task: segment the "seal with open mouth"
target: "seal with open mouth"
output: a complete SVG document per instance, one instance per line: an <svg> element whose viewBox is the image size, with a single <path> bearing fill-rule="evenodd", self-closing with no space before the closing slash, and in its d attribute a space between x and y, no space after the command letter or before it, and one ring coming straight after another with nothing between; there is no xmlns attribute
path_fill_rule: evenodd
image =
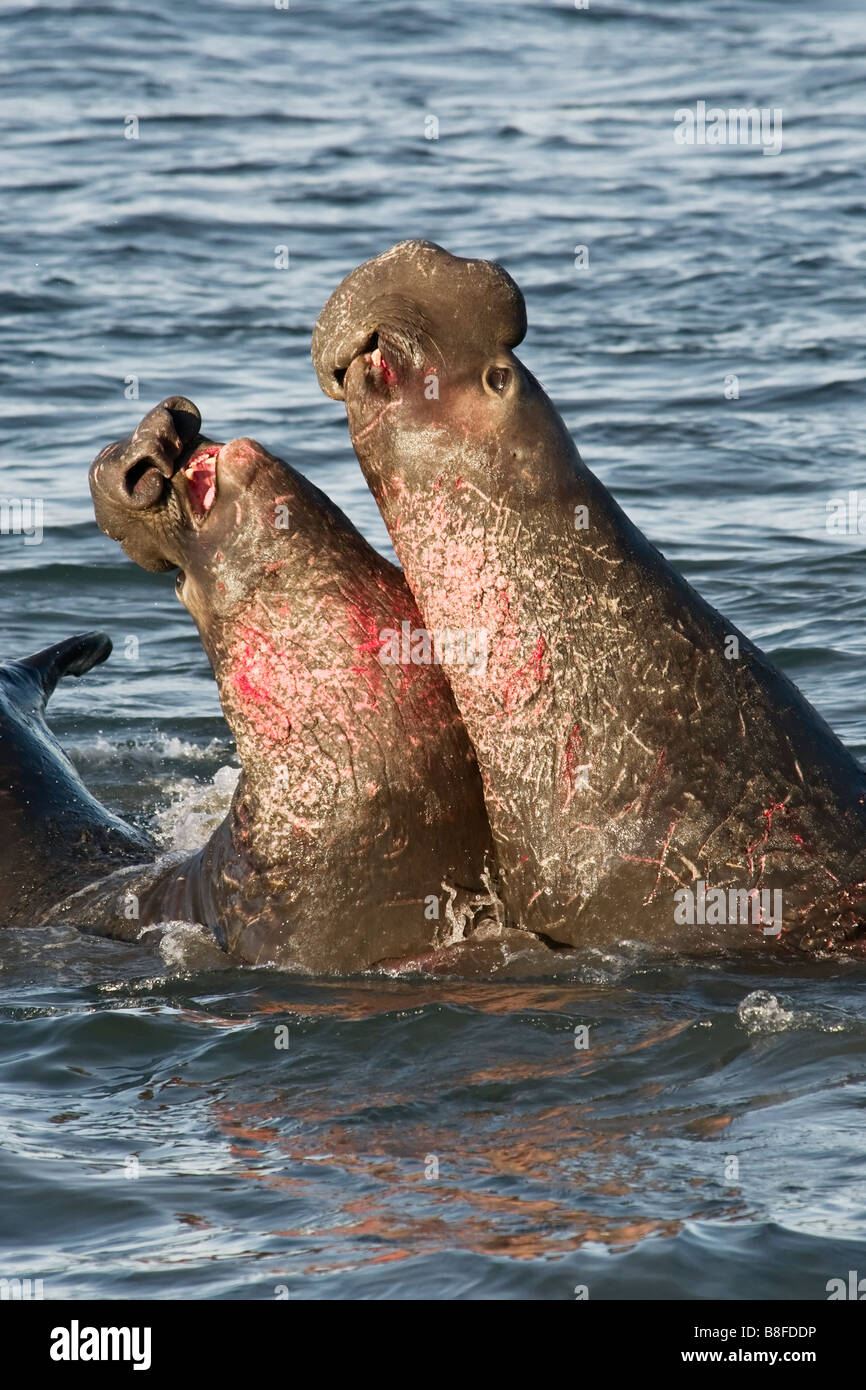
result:
<svg viewBox="0 0 866 1390"><path fill-rule="evenodd" d="M236 741L243 770L229 814L205 848L149 886L146 875L134 890L140 901L139 922L179 918L209 925L225 948L242 959L340 973L434 951L476 932L494 936L504 920L495 893L495 858L476 761L446 682L437 664L402 660L390 634L422 629L421 617L398 569L375 552L328 497L248 437L219 444L200 434L201 416L191 401L173 396L148 413L130 438L105 448L91 465L90 482L98 524L140 565L152 571L177 569L177 593L194 618L217 679L223 709ZM80 893L68 910L80 918L89 907Z"/></svg>
<svg viewBox="0 0 866 1390"><path fill-rule="evenodd" d="M486 679L476 680L458 660L443 664L480 764L509 909L522 926L566 943L605 943L624 936L696 949L753 944L777 950L785 943L809 950L862 942L866 920L866 774L796 688L749 640L704 601L637 529L582 460L553 404L513 351L527 329L523 295L509 275L493 262L459 258L426 241L407 241L352 271L330 297L313 332L313 359L324 392L345 402L355 453L382 512L410 587L430 628L483 629L487 636Z"/></svg>

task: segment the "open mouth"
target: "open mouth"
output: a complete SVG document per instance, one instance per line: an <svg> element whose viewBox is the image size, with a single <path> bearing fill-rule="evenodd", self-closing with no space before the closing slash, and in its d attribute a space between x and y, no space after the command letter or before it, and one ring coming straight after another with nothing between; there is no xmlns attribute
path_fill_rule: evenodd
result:
<svg viewBox="0 0 866 1390"><path fill-rule="evenodd" d="M212 508L217 497L216 476L216 463L222 445L214 444L195 452L180 471L187 482L187 491L193 511L199 517L204 517Z"/></svg>
<svg viewBox="0 0 866 1390"><path fill-rule="evenodd" d="M385 358L377 341L372 350L365 354L365 361L377 372L384 383L390 387L397 379L397 373Z"/></svg>
<svg viewBox="0 0 866 1390"><path fill-rule="evenodd" d="M338 366L333 369L333 380L336 387L336 396L344 397L347 372L353 361L360 361L364 363L367 383L379 388L392 386L398 379L398 373L393 362L387 359L383 350L378 332L373 332L364 345L358 349L355 355L346 366Z"/></svg>

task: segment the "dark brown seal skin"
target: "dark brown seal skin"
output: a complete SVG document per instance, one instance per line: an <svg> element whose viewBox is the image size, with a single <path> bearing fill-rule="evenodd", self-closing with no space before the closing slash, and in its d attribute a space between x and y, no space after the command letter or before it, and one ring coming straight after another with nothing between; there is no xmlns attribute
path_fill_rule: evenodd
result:
<svg viewBox="0 0 866 1390"><path fill-rule="evenodd" d="M229 814L206 847L151 888L132 886L140 901L139 923L171 917L205 923L228 951L246 961L342 973L433 951L474 932L497 933L500 905L490 891L496 866L477 763L447 684L438 666L382 662L383 630L422 622L399 570L376 553L328 498L283 462L246 437L220 445L201 435L198 408L176 396L150 411L130 438L105 448L91 467L90 481L98 524L140 565L154 571L178 568L177 593L194 618L217 680L223 709L236 741L243 770Z"/></svg>
<svg viewBox="0 0 866 1390"><path fill-rule="evenodd" d="M702 599L635 527L582 460L553 404L513 352L526 328L525 304L516 283L493 262L458 258L429 242L407 241L351 272L326 303L314 332L313 359L324 392L345 402L355 450L428 628L486 629L489 651L484 680L453 659L444 666L478 756L509 909L523 927L573 945L629 937L682 949L738 948L748 942L770 951L831 949L861 941L866 917L866 775L813 708L753 644ZM731 922L689 925L686 889L699 896L701 880L711 889L782 892L782 932L740 899L724 909Z"/></svg>
<svg viewBox="0 0 866 1390"><path fill-rule="evenodd" d="M69 675L80 676L107 659L112 645L105 633L91 632L71 637L27 658L0 663L0 927L32 926L51 906L70 893L129 864L156 857L156 847L146 835L111 813L92 796L45 722L45 707L59 680Z"/></svg>

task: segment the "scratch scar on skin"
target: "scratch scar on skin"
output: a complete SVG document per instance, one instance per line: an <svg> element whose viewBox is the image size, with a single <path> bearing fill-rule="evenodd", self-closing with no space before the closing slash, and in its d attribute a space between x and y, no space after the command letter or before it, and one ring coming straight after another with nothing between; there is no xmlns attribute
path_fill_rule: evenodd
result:
<svg viewBox="0 0 866 1390"><path fill-rule="evenodd" d="M356 441L359 442L365 438L380 422L386 413L403 403L402 397L388 403L362 431L356 436Z"/></svg>

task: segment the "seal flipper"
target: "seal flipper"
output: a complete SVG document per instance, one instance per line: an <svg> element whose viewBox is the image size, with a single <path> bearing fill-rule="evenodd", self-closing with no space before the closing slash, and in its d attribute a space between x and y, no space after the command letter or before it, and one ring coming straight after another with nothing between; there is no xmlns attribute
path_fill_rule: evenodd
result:
<svg viewBox="0 0 866 1390"><path fill-rule="evenodd" d="M74 636L22 659L0 663L0 857L0 927L53 925L66 922L84 931L124 940L138 940L145 926L174 917L204 924L207 901L200 902L200 861L205 854L218 857L229 828L218 829L207 848L194 854L174 853L156 862L157 848L149 836L115 816L91 794L44 719L45 707L59 681L68 675L81 676L107 659L113 646L105 633L94 631ZM130 897L141 898L141 917L126 917Z"/></svg>
<svg viewBox="0 0 866 1390"><path fill-rule="evenodd" d="M112 647L109 638L99 631L74 636L23 659L0 663L0 821L4 832L0 848L0 926L29 925L71 893L122 866L152 860L156 850L149 837L111 813L88 790L43 718L46 704L61 677L82 674L106 659Z"/></svg>
<svg viewBox="0 0 866 1390"><path fill-rule="evenodd" d="M20 660L4 664L4 675L14 677L20 671L37 693L39 710L43 710L60 680L69 675L79 677L106 660L112 651L112 642L106 633L93 631L71 637Z"/></svg>

